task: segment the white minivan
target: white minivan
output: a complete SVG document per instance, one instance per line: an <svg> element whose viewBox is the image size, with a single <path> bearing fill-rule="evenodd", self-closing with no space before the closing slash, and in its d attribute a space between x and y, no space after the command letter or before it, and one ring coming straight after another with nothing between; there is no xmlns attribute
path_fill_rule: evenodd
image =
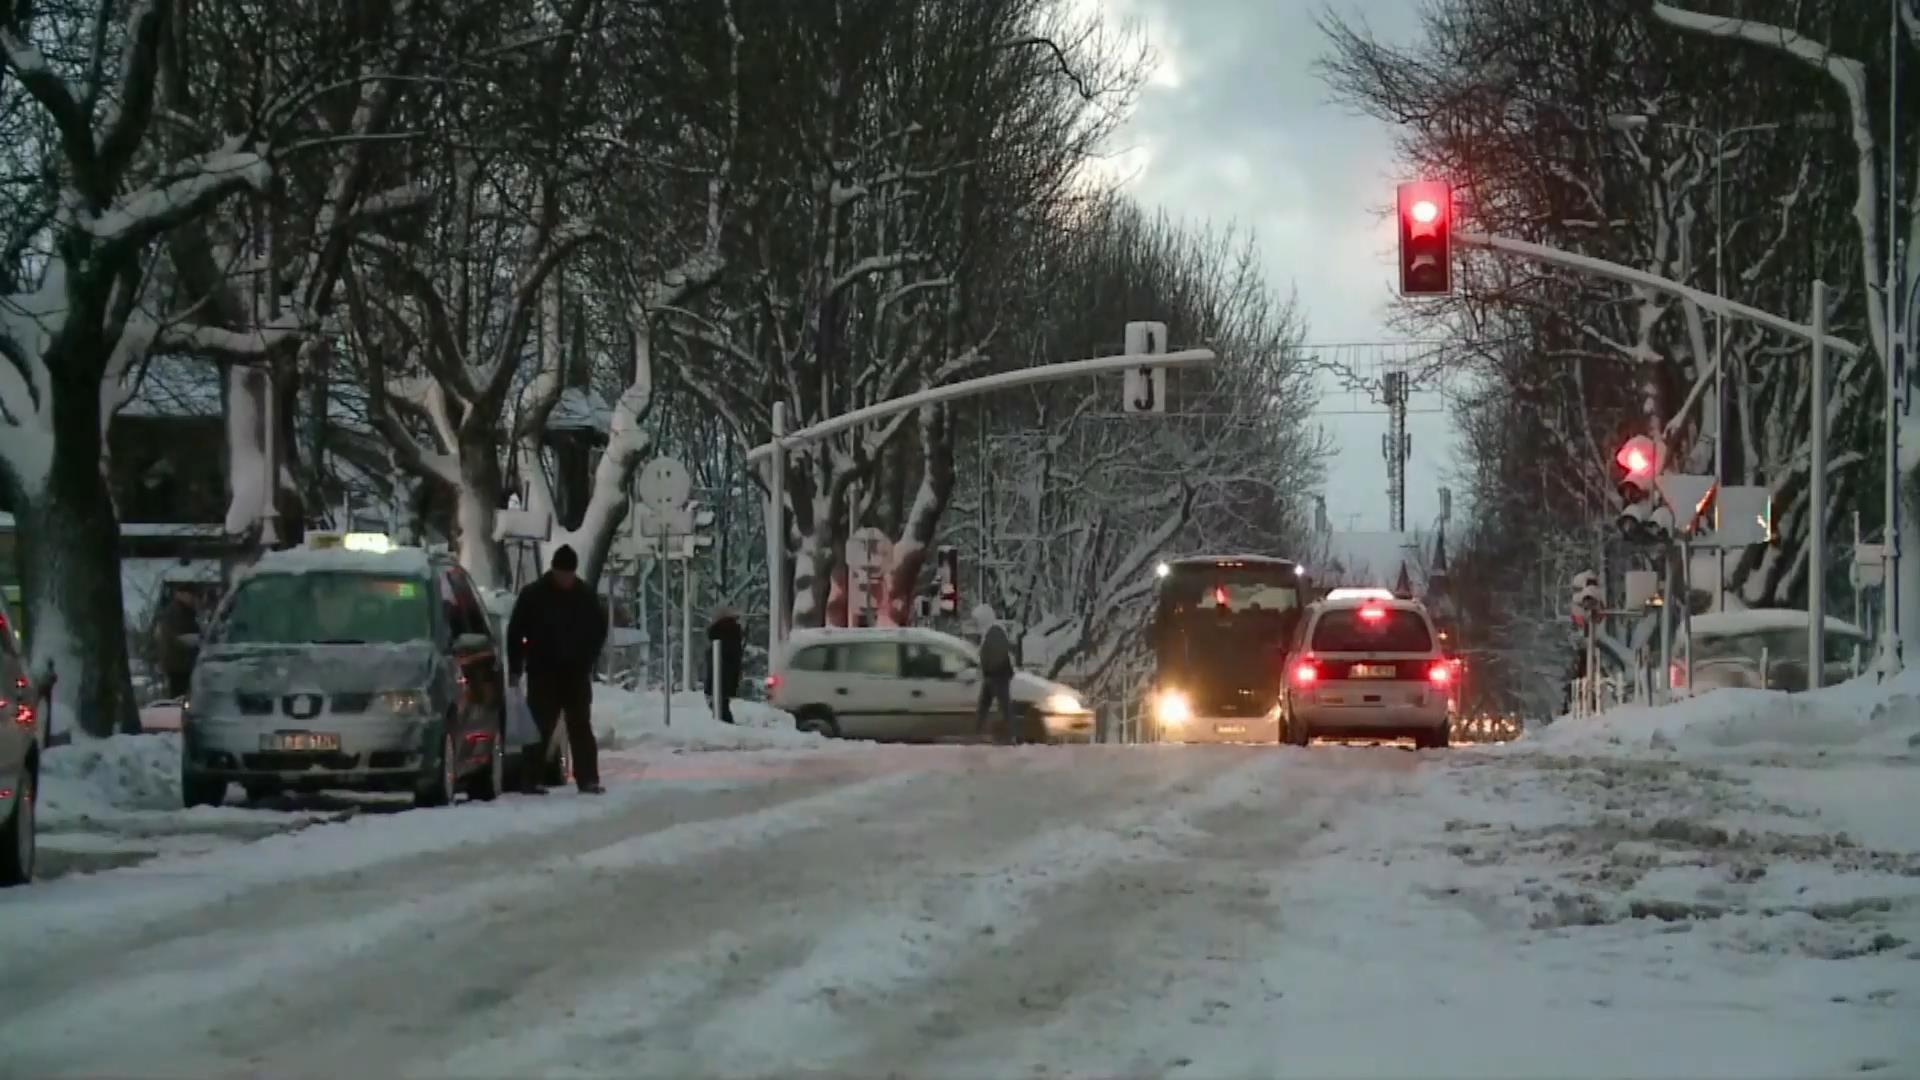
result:
<svg viewBox="0 0 1920 1080"><path fill-rule="evenodd" d="M901 742L975 741L976 713L980 684L977 646L951 635L918 627L876 627L795 630L767 683L771 703L795 716L798 727L834 737ZM1073 689L1024 671L1015 674L1011 689L1014 718L1025 742L1090 742L1094 735L1095 716ZM999 724L996 708L988 723Z"/></svg>

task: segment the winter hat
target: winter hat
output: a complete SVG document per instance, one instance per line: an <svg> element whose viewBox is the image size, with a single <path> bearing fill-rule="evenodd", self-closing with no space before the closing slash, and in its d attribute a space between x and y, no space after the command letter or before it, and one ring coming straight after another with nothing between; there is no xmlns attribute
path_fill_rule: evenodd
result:
<svg viewBox="0 0 1920 1080"><path fill-rule="evenodd" d="M555 552L551 561L551 569L564 572L575 572L578 567L578 561L577 554L571 546L563 544Z"/></svg>

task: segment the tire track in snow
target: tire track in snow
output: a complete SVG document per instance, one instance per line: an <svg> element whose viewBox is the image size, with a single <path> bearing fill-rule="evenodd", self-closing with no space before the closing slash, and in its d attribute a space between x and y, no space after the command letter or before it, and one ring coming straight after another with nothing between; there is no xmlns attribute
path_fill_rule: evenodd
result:
<svg viewBox="0 0 1920 1080"><path fill-rule="evenodd" d="M733 803L757 794L747 805L646 830L629 819L599 822L587 836L572 836L559 852L503 875L498 860L484 856L463 884L442 880L431 889L398 893L383 879L364 880L354 897L332 892L310 897L296 918L270 905L224 906L202 916L191 932L149 940L89 971L62 960L27 976L0 986L0 1041L18 1064L46 1054L29 1075L48 1075L97 1050L114 1057L107 1071L132 1075L157 1058L172 1068L203 1039L197 1024L176 1022L194 1014L219 1017L236 998L254 992L269 1008L288 1002L299 993L288 981L363 962L378 969L398 950L457 931L465 920L484 921L520 902L554 895L568 877L592 876L614 858L661 865L697 858L713 848L733 850L768 844L796 832L830 826L839 815L855 812L862 801L913 783L921 773L897 768L860 781L814 780L769 802L768 791L734 793ZM91 1037L104 1025L128 1037L131 1046L102 1048ZM377 970L348 996L347 1009L378 981ZM143 1037L157 1034L168 1047L157 1055Z"/></svg>
<svg viewBox="0 0 1920 1080"><path fill-rule="evenodd" d="M622 1075L712 1075L690 1038L702 1021L755 994L810 956L816 942L914 886L949 861L975 859L1024 841L1053 818L1100 817L1120 806L1155 803L1190 773L1138 756L1126 771L1081 769L1073 752L932 751L967 762L968 770L931 772L916 785L862 805L863 813L790 838L791 844L753 852L728 852L673 867L624 869L590 881L590 890L567 898L569 917L535 922L516 912L514 953L463 971L463 980L490 1010L412 1003L386 1027L357 1026L350 1039L397 1072L410 1062L420 1075L565 1075L579 1067ZM409 969L423 970L452 956L438 951L409 958ZM612 1065L591 1060L610 1053Z"/></svg>

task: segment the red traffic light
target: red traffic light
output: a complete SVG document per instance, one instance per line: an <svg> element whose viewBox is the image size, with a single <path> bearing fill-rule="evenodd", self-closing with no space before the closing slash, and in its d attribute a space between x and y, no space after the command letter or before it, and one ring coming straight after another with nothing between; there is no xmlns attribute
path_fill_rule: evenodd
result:
<svg viewBox="0 0 1920 1080"><path fill-rule="evenodd" d="M1618 481L1624 493L1632 500L1650 492L1661 464L1661 457L1658 446L1650 436L1640 435L1628 439L1616 453L1615 462L1625 473Z"/></svg>
<svg viewBox="0 0 1920 1080"><path fill-rule="evenodd" d="M1408 296L1451 294L1451 223L1452 196L1450 185L1444 181L1415 181L1401 184L1398 189L1400 278L1402 294Z"/></svg>

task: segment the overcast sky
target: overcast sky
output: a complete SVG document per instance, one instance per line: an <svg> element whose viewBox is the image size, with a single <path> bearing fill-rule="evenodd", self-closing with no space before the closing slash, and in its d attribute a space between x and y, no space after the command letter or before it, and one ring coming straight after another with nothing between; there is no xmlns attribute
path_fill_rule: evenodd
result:
<svg viewBox="0 0 1920 1080"><path fill-rule="evenodd" d="M1255 232L1276 291L1296 290L1312 343L1395 341L1385 321L1395 279L1393 224L1376 213L1391 201L1395 176L1391 131L1336 104L1312 67L1326 44L1314 21L1328 0L1079 0L1143 31L1158 58L1154 76L1116 142L1110 165L1141 202L1193 220L1233 221ZM1390 525L1386 466L1380 446L1388 424L1383 411L1363 398L1332 392L1325 397L1320 422L1336 440L1326 492L1334 527L1382 531ZM1443 411L1410 416L1413 456L1408 468L1408 525L1428 528L1439 512L1438 490L1454 467L1454 450ZM1370 25L1387 31L1410 24L1415 0L1331 0L1335 11L1364 12ZM1444 409L1438 394L1416 394L1413 409ZM1359 409L1379 415L1345 415L1338 411Z"/></svg>

